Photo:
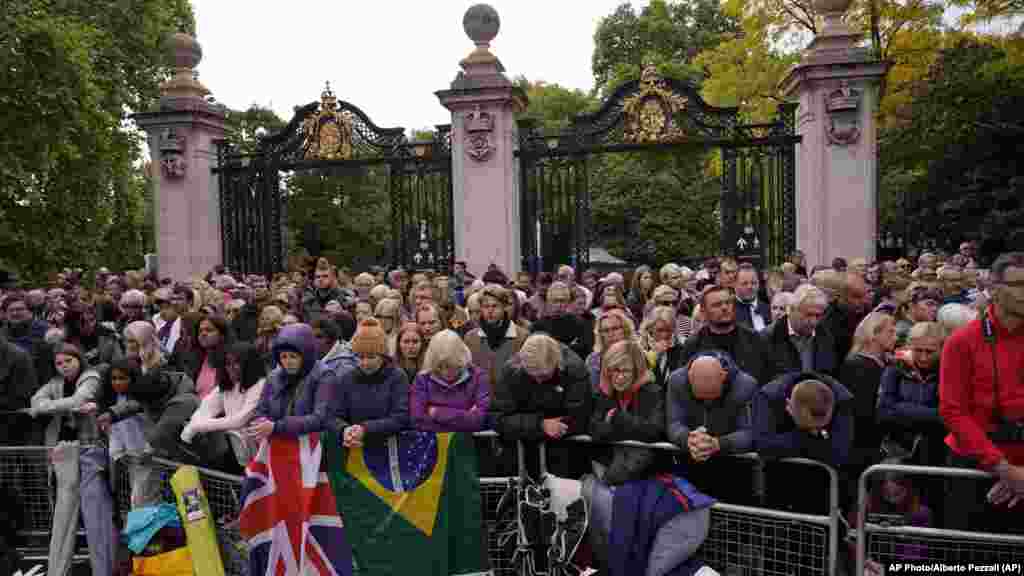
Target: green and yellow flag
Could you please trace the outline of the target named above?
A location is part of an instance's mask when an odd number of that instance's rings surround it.
[[[409,574],[428,574],[442,576],[486,574],[488,569],[475,448],[471,436],[465,434],[408,431],[353,449],[343,448],[338,435],[329,433],[325,443],[328,474],[344,524],[346,536],[352,547],[355,567],[361,576],[379,576]]]

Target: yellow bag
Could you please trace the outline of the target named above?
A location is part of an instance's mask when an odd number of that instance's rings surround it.
[[[148,557],[136,557],[132,559],[132,576],[194,576],[191,556],[188,547],[183,547],[172,551]]]
[[[178,508],[185,530],[194,570],[199,576],[225,576],[224,569],[211,510],[198,473],[196,466],[181,466],[171,478],[170,482],[177,499]]]

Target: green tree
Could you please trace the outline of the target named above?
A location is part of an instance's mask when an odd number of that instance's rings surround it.
[[[136,201],[142,188],[138,184],[141,135],[125,127],[129,113],[145,109],[157,99],[159,82],[166,77],[168,61],[164,41],[172,32],[194,28],[191,7],[187,0],[62,0],[23,0],[6,4],[0,16],[0,126],[0,248],[10,258],[9,264],[30,280],[38,280],[56,268],[67,265],[96,266],[120,257],[124,246],[104,244],[110,228],[125,225],[125,195],[132,196],[127,206]],[[141,267],[141,254],[130,258],[124,257]]]
[[[257,149],[260,136],[276,133],[285,127],[286,121],[282,119],[272,110],[253,103],[247,110],[228,110],[225,118],[226,138],[240,154],[253,154]]]
[[[610,15],[601,19],[594,36],[595,48],[592,59],[592,66],[596,88],[605,96],[626,80],[638,78],[644,63],[653,63],[671,77],[700,80],[700,70],[691,67],[695,57],[703,51],[717,46],[726,36],[739,32],[739,21],[721,10],[719,0],[695,0],[684,2],[668,2],[664,0],[653,0],[639,12],[629,3],[623,3]]]
[[[287,201],[287,226],[290,246],[297,247],[303,245],[303,237],[308,226],[315,225],[321,255],[333,262],[359,268],[384,261],[390,248],[391,232],[389,182],[389,165],[382,165],[330,167],[287,174],[283,180]]]
[[[597,99],[578,90],[566,88],[558,84],[550,84],[543,81],[531,82],[523,76],[519,76],[514,82],[525,91],[528,99],[528,106],[526,110],[518,115],[520,119],[531,119],[536,121],[538,126],[550,132],[557,132],[567,127],[574,117],[597,106]]]
[[[952,248],[964,238],[980,239],[983,251],[990,255],[1024,243],[1024,208],[1021,204],[1024,176],[1019,167],[1019,140],[1024,131],[1024,61],[1021,57],[1022,39],[1004,40],[966,35],[940,52],[934,64],[914,86],[914,98],[901,113],[905,121],[889,127],[880,134],[884,172],[883,182],[905,220],[885,223],[897,228],[902,224],[911,234],[911,242],[917,246],[927,245]]]

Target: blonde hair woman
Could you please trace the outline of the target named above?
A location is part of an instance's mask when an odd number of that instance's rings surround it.
[[[390,298],[386,298],[378,303],[374,311],[374,317],[379,321],[387,341],[388,353],[391,357],[395,357],[397,344],[396,340],[397,336],[397,330],[403,325],[403,316],[400,301]]]
[[[910,330],[909,343],[912,353],[909,362],[901,362],[888,367],[882,376],[878,402],[878,423],[895,430],[886,445],[891,450],[915,457],[913,463],[925,465],[941,465],[945,460],[946,448],[944,444],[945,428],[939,412],[939,362],[946,335],[941,325],[934,322],[918,322]]]
[[[871,464],[877,455],[882,438],[878,428],[876,411],[879,389],[883,374],[889,365],[896,342],[896,331],[895,320],[891,315],[881,312],[871,312],[856,327],[850,353],[841,366],[839,380],[854,396],[854,425],[857,432],[854,439],[855,462],[860,462],[866,465]]]
[[[457,333],[451,330],[445,330],[436,334],[431,340],[424,357],[423,369],[413,383],[410,399],[410,416],[414,427],[422,431],[439,432],[473,432],[483,430],[490,404],[490,384],[486,372],[473,365],[471,361],[471,353]]]
[[[135,357],[139,359],[141,368],[144,374],[165,364],[165,359],[156,335],[156,330],[150,322],[138,321],[129,324],[124,330],[124,339],[126,355]]]
[[[651,534],[646,567],[639,570],[639,574],[661,576],[669,573],[688,559],[705,539],[709,529],[710,507],[713,501],[695,490],[687,483],[680,483],[666,474],[672,467],[671,459],[651,448],[609,444],[622,441],[657,442],[665,437],[665,394],[662,388],[654,383],[648,370],[644,353],[635,341],[625,340],[613,345],[604,352],[600,390],[595,396],[589,431],[596,442],[592,452],[594,473],[584,477],[581,492],[591,511],[591,540],[594,550],[601,555],[608,548],[612,525],[615,491],[626,482],[647,480],[657,475],[673,487],[668,489],[660,482],[652,482],[652,490],[663,490],[664,497],[671,498],[669,494],[683,492],[688,504]]]
[[[641,344],[647,355],[648,363],[654,374],[655,382],[660,386],[665,387],[672,372],[684,365],[683,344],[678,335],[678,329],[677,312],[675,308],[667,306],[658,306],[650,311],[641,328]]]
[[[549,335],[537,333],[527,337],[519,351],[505,366],[494,387],[492,402],[495,423],[494,427],[504,439],[512,441],[521,440],[527,443],[527,449],[532,451],[532,443],[586,433],[592,395],[587,372],[578,356]],[[553,475],[566,478],[579,476],[585,469],[586,462],[577,446],[572,446],[568,443],[550,443],[547,452],[548,471]],[[531,457],[527,464],[527,474],[539,473]]]
[[[607,311],[594,322],[594,344],[593,351],[588,356],[585,362],[589,372],[592,387],[596,391],[600,379],[602,354],[610,346],[623,340],[637,341],[634,323],[622,309],[612,309]]]

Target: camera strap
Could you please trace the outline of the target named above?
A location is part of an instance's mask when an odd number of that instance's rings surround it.
[[[992,358],[993,374],[994,402],[992,412],[993,424],[994,422],[997,426],[1001,419],[1000,394],[998,362],[997,347],[996,349],[997,340],[995,330],[987,309],[982,314],[981,320],[984,339],[989,346]]]

